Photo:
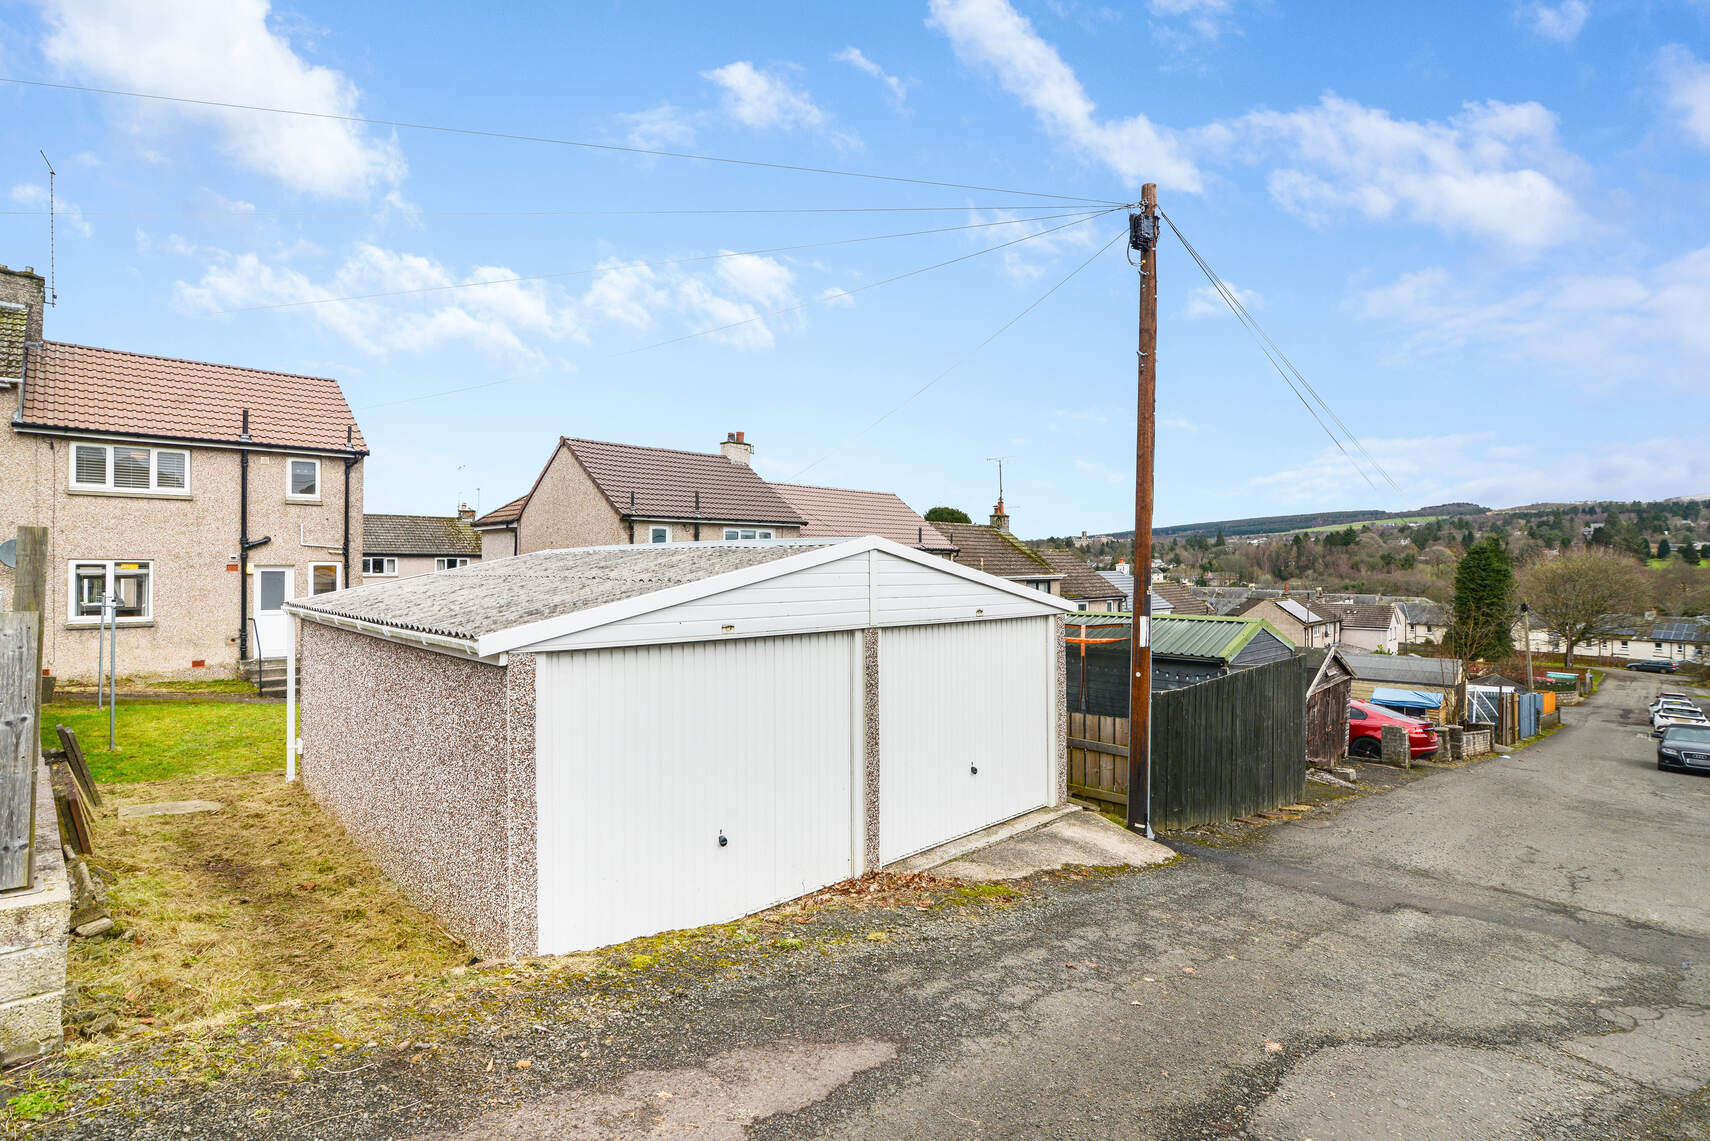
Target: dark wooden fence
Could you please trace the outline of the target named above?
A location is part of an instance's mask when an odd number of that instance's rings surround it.
[[[1304,794],[1306,763],[1306,695],[1314,673],[1310,662],[1295,657],[1153,696],[1153,826],[1160,830],[1175,830],[1236,818],[1298,802]],[[1069,712],[1069,782],[1072,795],[1110,807],[1127,804],[1127,718],[1085,715]]]
[[[34,614],[0,612],[0,892],[28,888],[32,881],[35,794],[39,737],[39,671],[37,667],[38,622]]]

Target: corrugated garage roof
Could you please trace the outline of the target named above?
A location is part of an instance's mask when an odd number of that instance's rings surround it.
[[[725,543],[640,544],[635,546],[546,550],[432,574],[374,583],[292,602],[289,608],[449,638],[473,640],[481,636],[647,594],[800,554],[809,549],[833,544],[786,541],[753,544]]]
[[[1451,687],[1457,684],[1461,673],[1461,663],[1456,659],[1365,653],[1344,649],[1341,654],[1356,678],[1365,681],[1387,683],[1409,687],[1424,685]]]
[[[1262,630],[1276,631],[1261,619],[1174,614],[1152,618],[1151,623],[1151,648],[1154,656],[1186,657],[1216,660],[1230,660]]]

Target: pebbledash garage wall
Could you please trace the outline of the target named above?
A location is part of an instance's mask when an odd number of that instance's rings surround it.
[[[405,892],[481,953],[505,957],[569,952],[665,930],[733,919],[1066,797],[1062,600],[872,537],[864,539],[638,546],[543,552],[293,603],[301,682],[300,771],[306,787]],[[563,603],[529,601],[537,591],[558,592]]]

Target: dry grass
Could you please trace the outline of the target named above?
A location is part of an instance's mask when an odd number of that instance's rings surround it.
[[[297,785],[285,785],[276,773],[105,786],[109,804],[98,825],[96,863],[116,874],[108,903],[122,937],[74,941],[70,975],[88,1000],[114,1010],[124,1028],[181,1029],[288,1000],[365,1002],[406,992],[416,980],[438,976],[467,958],[467,951],[395,890]],[[113,810],[117,803],[208,798],[225,804],[221,812],[118,820]]]

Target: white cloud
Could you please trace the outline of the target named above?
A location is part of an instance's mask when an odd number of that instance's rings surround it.
[[[1523,17],[1533,32],[1543,38],[1567,45],[1576,39],[1590,15],[1590,5],[1584,0],[1563,0],[1555,5],[1539,2],[1527,4],[1522,10]]]
[[[177,0],[170,4],[136,4],[121,0],[47,0],[47,19],[52,29],[43,47],[46,58],[64,74],[149,93],[342,115],[357,114],[359,90],[343,73],[304,61],[285,37],[270,27],[267,0]],[[273,177],[292,189],[323,197],[356,197],[401,181],[406,165],[396,144],[350,122],[179,104],[127,107],[143,125],[156,125],[169,115],[217,128],[223,150],[240,164]]]
[[[900,106],[905,102],[908,88],[910,83],[886,72],[876,63],[866,56],[860,49],[850,46],[837,53],[832,57],[835,61],[847,63],[877,80],[886,88],[894,101]]]
[[[1183,311],[1183,316],[1190,319],[1209,317],[1230,312],[1223,296],[1210,284],[1192,290]],[[1243,289],[1225,281],[1231,293],[1249,311],[1263,307],[1263,297],[1255,291]]]
[[[203,315],[257,306],[290,306],[294,303],[318,302],[284,310],[304,313],[364,352],[379,355],[394,351],[424,352],[458,341],[500,355],[539,357],[539,352],[526,338],[586,340],[581,321],[571,305],[548,290],[546,283],[507,281],[515,272],[500,266],[482,266],[458,277],[434,259],[362,244],[324,281],[251,252],[240,254],[168,244],[167,251],[212,259],[196,285],[180,281],[175,292],[181,309]],[[492,284],[407,297],[331,300],[365,294],[424,289],[481,281]]]
[[[1000,252],[1005,273],[1014,282],[1023,284],[1036,280],[1046,272],[1062,252],[1090,249],[1100,236],[1091,223],[1064,228],[1063,219],[1044,221],[1020,218],[1016,211],[969,211],[969,225],[1003,224],[989,229],[967,231],[967,239],[971,247],[989,249],[1026,237],[1026,241],[1008,245]]]
[[[689,145],[694,139],[694,129],[689,116],[671,104],[662,104],[652,109],[618,116],[626,127],[626,138],[630,145],[645,149],[656,150]]]
[[[1048,133],[1073,150],[1111,168],[1131,185],[1148,178],[1170,188],[1196,192],[1201,186],[1200,173],[1172,133],[1139,114],[1120,120],[1099,120],[1095,107],[1070,66],[1006,0],[931,0],[929,26],[943,32],[964,64],[992,73],[1009,93],[1033,110]]]
[[[795,274],[776,259],[748,254],[736,254],[721,259],[716,271],[719,278],[733,291],[773,309],[792,303],[794,299],[792,288]]]
[[[1542,501],[1655,499],[1678,494],[1681,487],[1710,486],[1710,457],[1690,435],[1619,440],[1596,436],[1575,441],[1571,447],[1536,453],[1514,453],[1494,431],[1430,437],[1367,439],[1366,445],[1401,487],[1398,506],[1412,506],[1424,502],[1472,501],[1497,508]],[[1329,445],[1290,469],[1251,479],[1251,486],[1269,488],[1284,499],[1302,503],[1347,503],[1350,488],[1370,491],[1341,452]],[[1654,457],[1670,456],[1670,464],[1659,465]]]
[[[1315,105],[1291,112],[1260,110],[1206,130],[1200,137],[1210,146],[1255,157],[1281,149],[1284,162],[1267,176],[1271,195],[1279,205],[1310,220],[1322,221],[1333,214],[1351,212],[1379,220],[1398,215],[1445,230],[1491,238],[1522,251],[1539,250],[1583,234],[1581,211],[1557,178],[1576,171],[1578,163],[1558,143],[1555,116],[1540,104],[1470,103],[1447,122],[1412,122],[1331,94]]]
[[[657,268],[624,264],[615,260],[606,263],[581,301],[588,314],[641,332],[677,323],[685,333],[696,333],[707,327],[719,329],[706,335],[709,340],[743,350],[770,349],[775,343],[775,335],[762,314],[794,304],[794,272],[773,259],[748,254],[723,259],[709,274],[692,274],[673,267]]]
[[[761,70],[748,61],[738,61],[700,74],[721,89],[725,111],[738,122],[757,129],[778,128],[789,129],[822,127],[828,118],[808,95],[775,73]]]
[[[853,308],[856,304],[855,298],[845,289],[837,287],[827,287],[818,294],[820,302],[828,307],[845,308]]]
[[[1688,133],[1702,146],[1710,147],[1710,64],[1699,60],[1683,45],[1673,44],[1665,47],[1660,54],[1660,68],[1666,87],[1668,106],[1678,117]]]
[[[1234,28],[1232,17],[1237,6],[1236,0],[1148,0],[1147,8],[1154,17],[1180,22],[1196,37],[1207,40],[1215,39]],[[1164,35],[1164,40],[1182,46],[1175,35]]]
[[[1601,394],[1624,382],[1642,381],[1648,385],[1698,386],[1710,364],[1710,324],[1703,319],[1710,310],[1710,245],[1644,273],[1562,274],[1505,296],[1479,286],[1458,284],[1443,268],[1424,269],[1357,297],[1354,312],[1367,319],[1391,321],[1414,330],[1397,348],[1397,361],[1412,361],[1470,347],[1490,351],[1528,370],[1528,376],[1543,373]]]
[[[52,207],[58,219],[71,232],[83,237],[90,237],[93,229],[87,222],[80,208],[74,203],[55,196]],[[31,207],[46,211],[50,208],[50,197],[48,188],[45,184],[19,183],[12,188],[11,199],[19,205]]]

